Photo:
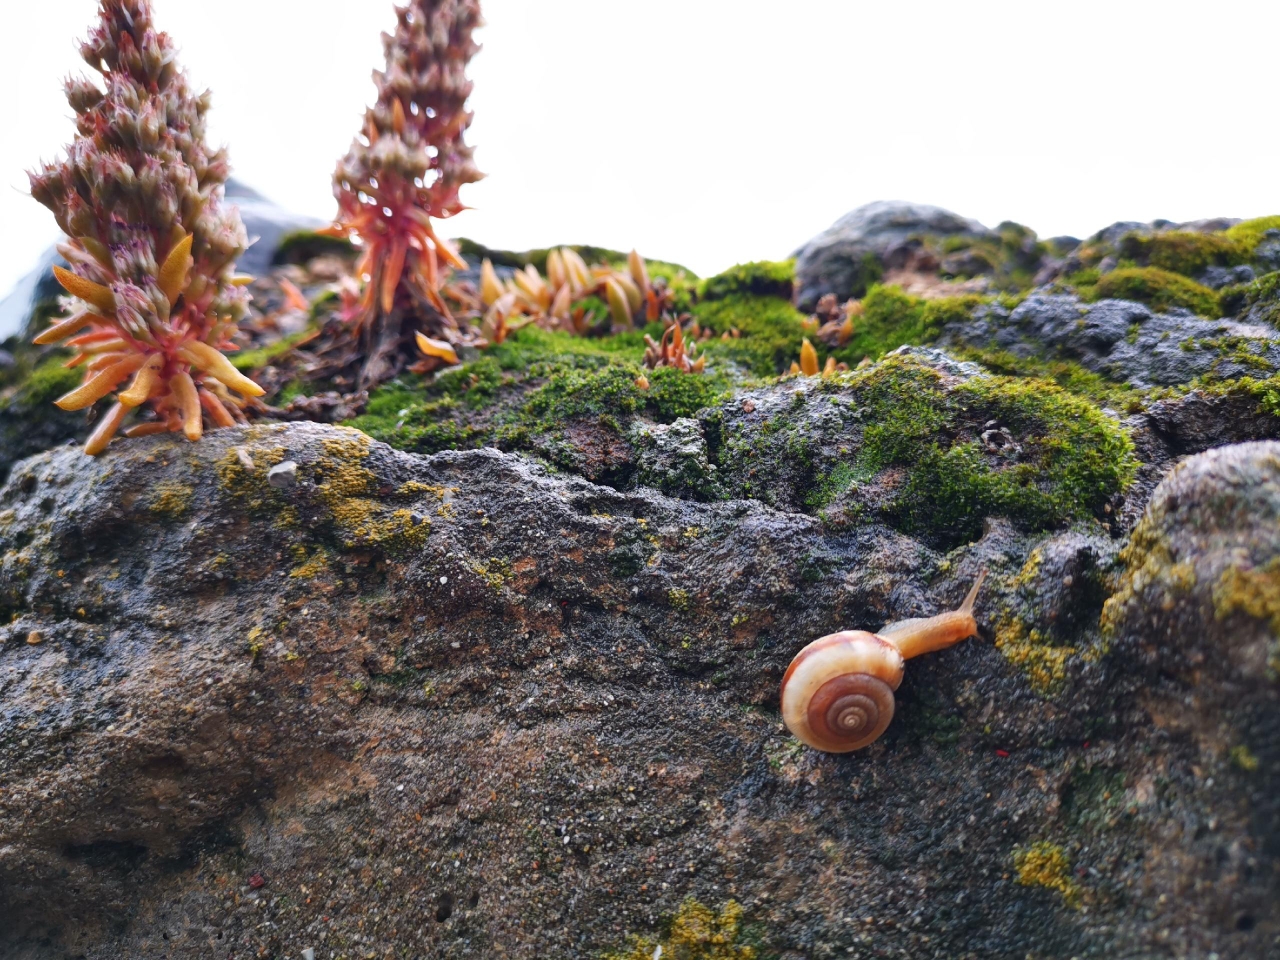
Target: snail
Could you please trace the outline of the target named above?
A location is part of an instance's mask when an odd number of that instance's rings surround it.
[[[825,752],[840,753],[857,750],[880,738],[894,715],[894,693],[902,680],[905,660],[926,653],[944,649],[978,633],[973,613],[974,602],[986,574],[983,570],[958,609],[927,618],[916,618],[889,624],[876,634],[865,631],[843,631],[814,640],[795,656],[782,679],[781,706],[784,722],[793,735],[809,746]]]

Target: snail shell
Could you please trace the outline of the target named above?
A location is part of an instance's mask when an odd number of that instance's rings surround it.
[[[844,631],[818,639],[801,650],[792,661],[782,681],[781,706],[784,722],[797,738],[815,749],[836,753],[850,752],[871,743],[881,735],[891,722],[894,711],[894,693],[903,678],[904,658],[896,645],[874,634],[863,631]]]

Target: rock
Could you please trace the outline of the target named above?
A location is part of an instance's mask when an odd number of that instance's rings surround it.
[[[822,295],[832,293],[842,300],[863,294],[867,285],[877,279],[885,259],[894,250],[922,234],[990,238],[996,235],[977,222],[934,206],[896,201],[877,201],[858,208],[843,217],[796,252],[795,299],[801,310],[810,311]]]
[[[1006,350],[1018,356],[1040,355],[1071,360],[1092,371],[1137,387],[1186,384],[1196,377],[1211,373],[1220,378],[1266,375],[1280,369],[1280,333],[1273,328],[1244,324],[1225,319],[1209,321],[1180,310],[1158,315],[1142,304],[1111,299],[1088,304],[1073,296],[1033,293],[1010,313],[997,306],[980,309],[973,320],[948,325],[938,341],[945,345],[965,345]]]
[[[1198,279],[1201,284],[1211,289],[1218,290],[1228,285],[1252,282],[1255,278],[1255,273],[1252,267],[1245,265],[1232,267],[1209,266]]]
[[[285,235],[298,230],[314,229],[324,224],[320,220],[286,211],[233,177],[226,184],[226,199],[239,208],[249,237],[256,240],[237,262],[239,272],[256,276],[267,273],[270,269],[277,244]],[[0,340],[15,335],[28,336],[27,325],[34,309],[40,304],[58,297],[62,292],[52,275],[53,265],[67,265],[52,246],[42,256],[37,268],[22,279],[0,304]]]
[[[1280,229],[1271,229],[1264,234],[1265,239],[1254,249],[1254,259],[1268,271],[1280,270]]]
[[[291,460],[287,460],[277,464],[268,470],[267,479],[270,486],[277,489],[288,489],[296,484],[297,472],[297,463]]]
[[[1136,586],[1110,606],[1114,653],[1097,626],[1112,572],[1139,584],[1138,546],[1116,572],[1115,539],[1087,517],[1046,533],[996,517],[947,553],[873,519],[831,523],[778,497],[698,503],[643,488],[623,493],[490,449],[419,456],[397,452],[344,428],[290,424],[213,431],[195,446],[169,435],[121,444],[95,460],[65,448],[19,463],[0,499],[0,917],[0,954],[36,958],[203,956],[284,956],[306,942],[328,952],[590,957],[654,930],[687,897],[741,903],[764,948],[784,956],[860,956],[875,917],[875,952],[886,957],[1263,955],[1280,927],[1275,871],[1275,740],[1266,741],[1274,686],[1255,670],[1263,624],[1241,585],[1215,620],[1210,578],[1166,608],[1138,603]],[[977,606],[981,637],[911,662],[886,736],[858,755],[826,756],[799,747],[778,724],[777,684],[793,653],[815,636],[954,608],[982,568],[991,573]],[[1183,471],[1153,523],[1173,542],[1202,543],[1206,579],[1235,563],[1243,585],[1274,556],[1276,486],[1266,449]],[[776,424],[864,423],[868,384],[909,371],[960,402],[976,386],[1012,389],[1001,377],[929,372],[910,354],[861,374],[860,389],[816,378],[739,398],[743,425],[698,417],[709,457],[724,463],[730,437]],[[675,423],[653,442],[696,460],[701,453],[693,421]],[[270,486],[267,471],[290,459],[303,480],[286,493]],[[1190,654],[1217,655],[1196,687]],[[1205,701],[1209,723],[1188,731],[1194,698]],[[1034,449],[1033,428],[1007,421],[1022,448]]]
[[[720,492],[716,466],[710,461],[706,442],[701,425],[695,419],[679,418],[669,425],[637,423],[629,439],[636,452],[636,480],[639,485],[652,487],[668,495],[697,500],[718,499]]]
[[[1205,929],[1247,930],[1266,923],[1276,901],[1238,878],[1273,861],[1277,826],[1280,821],[1280,739],[1276,735],[1280,696],[1276,678],[1280,668],[1280,442],[1259,442],[1219,448],[1184,461],[1160,484],[1124,555],[1126,570],[1104,611],[1103,623],[1119,668],[1128,670],[1178,755],[1161,773],[1161,803],[1172,802],[1184,808],[1185,822],[1199,825],[1184,837],[1178,865],[1160,856],[1147,865],[1148,882],[1161,883],[1190,867],[1202,879],[1204,895],[1184,900],[1172,897],[1156,913]],[[1248,956],[1251,951],[1242,947],[1221,956]]]

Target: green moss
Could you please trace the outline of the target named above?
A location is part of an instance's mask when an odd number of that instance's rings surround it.
[[[772,376],[787,370],[798,357],[802,341],[809,331],[805,327],[806,317],[787,300],[775,297],[758,297],[734,294],[719,300],[703,301],[694,306],[693,315],[700,325],[716,334],[724,334],[735,328],[742,336],[728,340],[711,340],[706,347],[707,356],[724,358],[741,365],[757,376]]]
[[[1125,234],[1117,245],[1120,258],[1131,260],[1141,266],[1149,266],[1190,277],[1197,275],[1210,266],[1233,266],[1249,262],[1251,251],[1242,242],[1224,233],[1203,233],[1188,231],[1169,231],[1147,236],[1136,233]]]
[[[1116,383],[1071,361],[1049,360],[1034,356],[1022,357],[993,348],[955,347],[949,351],[962,359],[973,361],[1000,375],[1051,381],[1068,392],[1124,413],[1136,413],[1143,407],[1144,393],[1123,383]]]
[[[1110,298],[1131,300],[1147,304],[1158,312],[1177,307],[1186,308],[1201,316],[1213,318],[1218,315],[1218,298],[1215,292],[1179,274],[1155,267],[1137,267],[1114,270],[1099,277],[1093,296],[1086,299],[1106,299]]]
[[[1229,228],[1225,232],[1227,237],[1238,243],[1252,255],[1256,248],[1265,238],[1268,231],[1273,230],[1280,230],[1280,215],[1263,217],[1244,221]]]
[[[709,375],[691,375],[672,368],[660,368],[646,373],[650,385],[647,400],[648,407],[659,422],[669,423],[680,417],[691,417],[698,411],[711,405],[727,393],[726,385],[722,379]]]
[[[345,239],[323,235],[309,230],[300,230],[286,234],[280,241],[272,257],[272,265],[295,264],[305,264],[316,257],[326,255],[335,255],[347,258],[354,258],[358,252],[357,248]]]
[[[1219,304],[1224,316],[1239,316],[1248,313],[1250,322],[1262,322],[1280,329],[1280,270],[1263,275],[1250,283],[1228,286],[1219,291]]]
[[[291,334],[261,348],[229,354],[229,358],[236,369],[247,374],[267,366],[275,359],[289,352],[296,343],[310,335],[310,329]]]
[[[653,960],[656,956],[669,960],[755,960],[759,955],[756,947],[748,943],[742,924],[743,909],[734,901],[728,901],[719,914],[690,897],[683,902],[675,916],[671,918],[666,935],[660,941],[634,937],[627,947],[618,952],[606,952],[601,960]]]
[[[988,300],[973,294],[930,300],[910,296],[895,286],[876,286],[871,288],[862,301],[862,314],[854,317],[854,335],[848,343],[834,351],[836,358],[853,366],[866,357],[875,360],[901,345],[920,345],[934,340],[948,323],[968,321],[975,310]]]
[[[580,417],[609,415],[613,416],[634,414],[646,401],[646,394],[635,384],[639,371],[611,365],[598,369],[560,368],[533,394],[523,410],[534,419],[559,421]]]
[[[36,406],[50,403],[79,385],[82,379],[82,371],[78,369],[69,369],[64,366],[64,357],[60,355],[44,360],[33,370],[19,389],[17,395],[18,400],[26,406]]]
[[[940,373],[910,358],[893,357],[864,372],[830,380],[825,389],[849,388],[866,424],[853,466],[861,474],[901,473],[883,510],[907,531],[928,531],[951,541],[977,537],[985,516],[1003,515],[1039,528],[1100,514],[1106,501],[1128,485],[1136,469],[1131,442],[1123,430],[1093,405],[1043,381],[980,376],[945,388]],[[994,457],[985,449],[979,434],[991,420],[1010,430],[1022,449],[1015,458]]]
[[[721,300],[734,295],[745,295],[763,297],[775,297],[790,301],[793,291],[795,260],[779,261],[761,261],[739,264],[713,277],[704,280],[699,287],[699,294],[703,300]]]

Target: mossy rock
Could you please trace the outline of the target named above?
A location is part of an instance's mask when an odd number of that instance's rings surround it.
[[[348,259],[354,259],[358,252],[357,248],[346,239],[330,236],[307,230],[300,230],[284,235],[272,256],[271,262],[273,266],[292,264],[304,265],[319,256],[333,255]]]
[[[558,466],[598,480],[622,483],[628,479],[634,455],[627,437],[633,420],[666,425],[716,402],[729,390],[732,381],[714,368],[698,375],[667,368],[646,371],[642,366],[643,340],[639,332],[595,340],[528,327],[468,363],[446,370],[427,383],[406,378],[382,386],[372,393],[366,412],[348,424],[399,449],[425,453],[490,445],[535,454]]]
[[[1245,248],[1251,257],[1255,254],[1259,245],[1266,239],[1269,231],[1280,230],[1280,215],[1272,215],[1244,221],[1229,228],[1225,231],[1225,235]]]
[[[1220,308],[1225,315],[1234,316],[1243,322],[1268,325],[1280,329],[1280,270],[1263,275],[1248,284],[1239,284],[1224,288],[1219,293]]]
[[[735,295],[745,295],[761,297],[775,297],[790,301],[792,297],[796,262],[792,259],[785,261],[761,261],[739,264],[713,277],[704,280],[699,286],[699,296],[705,300],[720,300]]]
[[[1195,277],[1211,266],[1230,267],[1250,262],[1251,249],[1243,241],[1235,239],[1225,233],[1205,233],[1175,230],[1152,234],[1128,233],[1118,243],[1118,253],[1121,258],[1134,261],[1137,265],[1154,267],[1188,277]]]
[[[935,351],[893,354],[872,367],[849,374],[789,380],[776,387],[739,396],[705,424],[729,495],[811,510],[838,527],[877,520],[941,545],[955,545],[979,537],[986,516],[1004,516],[1030,528],[1045,529],[1104,516],[1107,506],[1127,487],[1137,467],[1127,432],[1094,405],[1048,381],[990,376],[972,365],[957,364]]]
[[[1184,308],[1206,318],[1213,318],[1219,315],[1218,297],[1215,292],[1178,273],[1152,266],[1116,269],[1099,277],[1091,299],[1120,299],[1141,302],[1160,312],[1175,308]]]
[[[854,334],[848,343],[833,350],[836,359],[854,366],[864,358],[876,360],[893,350],[904,345],[921,345],[933,341],[947,324],[969,320],[977,308],[989,300],[982,297],[970,295],[927,300],[904,293],[899,287],[875,285],[862,301],[862,313],[854,318]]]
[[[55,406],[54,401],[80,384],[83,375],[79,369],[69,369],[64,366],[65,355],[57,352],[48,355],[15,384],[0,392],[0,482],[6,477],[11,466],[16,461],[71,439],[82,439],[89,431],[89,421],[83,412],[66,412]],[[34,361],[35,355],[29,354],[22,358],[25,364]]]

